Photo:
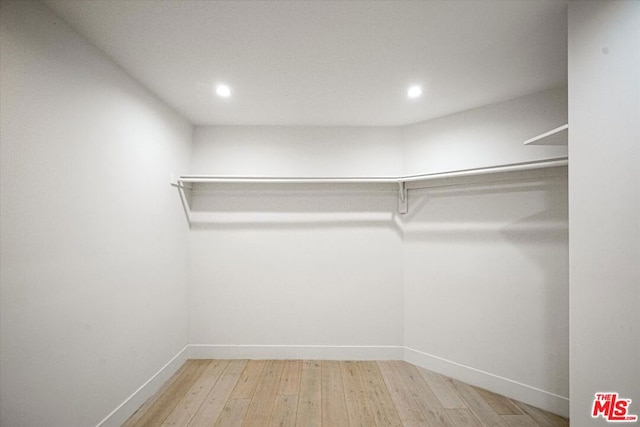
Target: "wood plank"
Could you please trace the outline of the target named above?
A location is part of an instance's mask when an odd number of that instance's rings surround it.
[[[302,360],[288,360],[285,361],[282,375],[278,390],[278,395],[296,395],[299,393],[301,372],[302,368]]]
[[[298,395],[277,395],[271,417],[269,425],[275,427],[294,427],[296,423],[296,419],[298,400]]]
[[[359,365],[355,362],[345,361],[340,363],[345,393],[345,398],[349,422],[349,426],[370,427],[375,425],[373,414],[367,396],[365,392]]]
[[[453,379],[448,379],[459,396],[467,406],[468,408],[481,423],[488,426],[506,426],[505,422],[481,396],[476,391],[472,386]]]
[[[321,370],[319,361],[312,363],[303,363],[301,378],[300,391],[298,401],[296,420],[296,426],[306,427],[321,426],[322,424]]]
[[[155,402],[164,394],[187,369],[192,364],[192,360],[187,360],[159,389],[156,393],[148,399],[144,403],[123,425],[123,427],[130,427],[135,425],[144,415]]]
[[[532,419],[526,415],[501,415],[501,417],[506,423],[510,427],[537,427],[536,423]]]
[[[169,415],[162,425],[165,426],[184,426],[188,424],[224,371],[228,364],[229,360],[211,360],[206,368],[178,403],[175,409]]]
[[[238,427],[243,424],[265,426],[360,426],[369,427],[386,425],[421,426],[463,426],[568,427],[569,420],[482,389],[416,367],[405,362],[389,361],[371,362],[303,361],[189,360],[123,425],[127,426],[187,425],[194,427],[214,425]],[[247,397],[233,398],[232,393]],[[457,407],[445,409],[445,404]]]
[[[268,425],[275,402],[284,364],[283,360],[270,360],[267,361],[254,393],[242,426],[245,427],[263,427]]]
[[[324,427],[334,427],[348,426],[348,418],[341,370],[339,361],[322,361],[321,365],[322,399],[322,418]]]
[[[229,399],[226,403],[214,427],[236,427],[242,424],[250,403],[250,399]],[[211,423],[206,424],[199,424],[202,425],[211,425]]]
[[[428,425],[426,420],[413,396],[409,392],[401,377],[398,374],[391,361],[379,361],[377,363],[383,379],[394,403],[399,416],[404,426],[424,426]]]
[[[559,416],[542,410],[518,401],[513,401],[523,413],[527,415],[531,418],[536,422],[538,426],[543,427],[569,427],[569,420],[565,418]]]
[[[249,360],[231,395],[231,398],[238,399],[250,399],[252,398],[263,371],[266,364],[266,360]]]
[[[429,425],[433,426],[452,427],[455,425],[449,417],[447,412],[429,386],[417,368],[413,365],[403,362],[392,362],[391,366],[395,369],[407,388],[408,392],[416,402],[421,412]]]
[[[162,394],[134,425],[137,427],[147,426],[152,427],[156,427],[160,425],[174,409],[182,397],[206,368],[209,363],[209,360],[192,360],[184,372],[172,385],[166,392]]]
[[[495,412],[501,415],[522,415],[522,413],[514,403],[506,397],[492,392],[478,387],[473,387],[483,399],[493,408]]]
[[[446,409],[448,415],[454,425],[464,427],[483,427],[480,423],[471,412],[467,409]]]
[[[218,418],[222,412],[231,394],[238,382],[242,373],[247,365],[247,360],[231,360],[227,365],[224,372],[210,391],[192,419],[189,425],[191,426],[212,425]]]
[[[302,365],[303,369],[321,369],[321,361],[315,360],[304,360],[302,361],[303,367]]]
[[[402,423],[395,408],[395,406],[378,368],[376,362],[370,361],[361,361],[360,364],[366,391],[377,423],[378,425],[389,426],[402,427]]]
[[[466,406],[459,397],[451,385],[446,379],[445,377],[435,372],[421,368],[417,368],[442,405],[445,409],[466,409]]]

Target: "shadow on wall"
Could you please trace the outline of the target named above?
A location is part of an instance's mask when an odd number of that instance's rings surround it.
[[[190,199],[191,229],[283,229],[310,228],[320,229],[335,228],[390,228],[402,239],[401,217],[397,212],[397,191],[388,186],[371,187],[345,186],[324,186],[319,188],[317,184],[310,186],[299,185],[282,187],[275,184],[248,185],[201,185],[191,190]]]
[[[526,216],[502,229],[501,234],[537,266],[540,276],[537,282],[540,287],[544,297],[540,310],[541,329],[544,335],[536,349],[537,357],[550,362],[547,381],[553,382],[559,394],[568,397],[569,393],[569,265],[568,190],[568,184],[565,177],[561,180],[551,181],[540,190],[544,198],[545,210]]]
[[[404,219],[405,263],[407,310],[414,311],[407,316],[413,321],[407,327],[408,345],[431,354],[564,396],[568,396],[568,211],[566,166],[529,174],[513,173],[501,176],[499,181],[487,179],[481,182],[441,182],[440,186],[412,191],[410,199],[410,210]]]
[[[443,239],[450,241],[458,238],[466,240],[493,238],[491,233],[500,232],[514,243],[523,244],[530,242],[557,242],[566,241],[568,237],[566,200],[562,201],[554,192],[547,191],[551,184],[534,180],[527,182],[517,181],[494,184],[488,183],[472,185],[454,185],[426,190],[414,190],[410,211],[403,218],[410,231],[408,239],[426,238],[432,240]],[[550,208],[512,221],[507,215],[502,215],[498,212],[494,213],[495,205],[483,203],[479,204],[469,203],[463,209],[445,212],[441,215],[434,213],[433,204],[437,199],[454,198],[492,198],[520,193],[524,194],[536,192],[555,198],[546,205]],[[558,209],[564,203],[564,209]],[[424,212],[431,212],[426,217]]]

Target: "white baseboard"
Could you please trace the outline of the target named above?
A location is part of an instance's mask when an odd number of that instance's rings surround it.
[[[407,347],[405,347],[404,357],[405,361],[421,367],[456,379],[466,383],[486,389],[533,406],[568,418],[569,414],[569,398],[546,391],[512,380],[442,358]]]
[[[191,344],[190,349],[190,357],[196,359],[222,358],[227,359],[307,359],[330,360],[404,360],[404,346],[344,346],[314,345],[219,345]]]
[[[130,396],[99,423],[98,422],[97,427],[116,427],[120,426],[143,405],[145,401],[155,393],[190,357],[189,352],[189,345],[187,345]]]
[[[565,417],[569,417],[569,399],[565,397],[442,358],[403,346],[338,346],[316,345],[223,345],[191,344],[186,346],[137,390],[98,424],[97,427],[120,426],[180,368],[187,359],[305,359],[328,360],[402,360],[476,386],[484,388],[533,406]]]

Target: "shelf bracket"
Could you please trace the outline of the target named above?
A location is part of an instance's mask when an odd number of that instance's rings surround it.
[[[399,187],[398,194],[398,212],[401,214],[406,214],[408,211],[408,190],[405,181],[398,180]]]
[[[177,177],[172,174],[170,185],[176,188],[178,191],[185,216],[190,228],[192,223],[191,218],[191,211],[189,202],[190,196],[186,193],[193,188],[191,182],[186,185]]]

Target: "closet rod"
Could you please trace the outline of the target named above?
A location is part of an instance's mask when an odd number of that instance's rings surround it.
[[[568,166],[568,157],[561,157],[535,161],[506,164],[496,166],[476,168],[460,170],[448,172],[441,172],[426,174],[413,175],[400,177],[399,180],[403,182],[413,182],[424,181],[434,179],[450,178],[470,176],[492,173],[519,171],[564,166]]]
[[[295,183],[301,184],[310,183],[328,184],[333,183],[339,184],[358,183],[392,183],[415,182],[436,179],[470,176],[491,173],[518,171],[563,166],[568,165],[568,157],[560,157],[543,160],[506,164],[496,166],[476,168],[453,171],[393,177],[280,177],[258,176],[227,176],[205,175],[182,175],[176,180],[180,183]]]

